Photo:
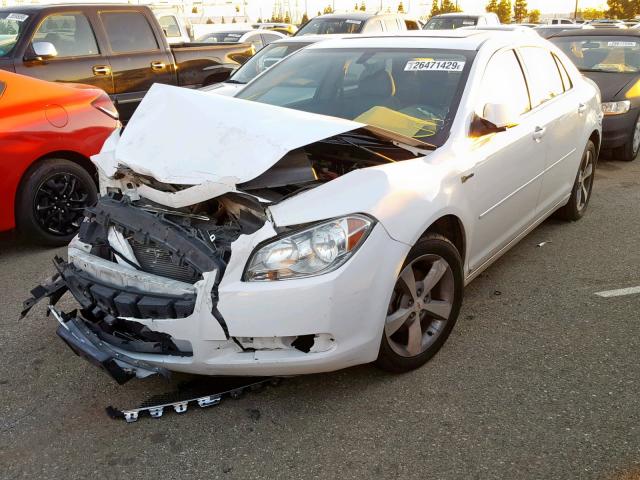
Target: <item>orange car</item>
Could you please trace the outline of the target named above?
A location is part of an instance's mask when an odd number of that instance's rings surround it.
[[[52,83],[0,70],[0,231],[16,228],[30,239],[42,244],[59,245],[67,243],[75,234],[83,217],[83,208],[96,200],[97,193],[95,168],[88,157],[99,152],[106,139],[119,125],[117,112],[108,96],[102,90],[82,85]]]

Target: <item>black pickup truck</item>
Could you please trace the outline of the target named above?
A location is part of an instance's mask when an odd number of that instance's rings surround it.
[[[251,44],[208,44],[188,43],[169,46],[157,19],[148,7],[135,5],[103,4],[71,4],[51,6],[21,6],[0,8],[0,68],[50,81],[81,83],[97,86],[108,93],[118,108],[122,120],[127,121],[153,82],[195,88],[226,80],[231,72],[256,52]]]

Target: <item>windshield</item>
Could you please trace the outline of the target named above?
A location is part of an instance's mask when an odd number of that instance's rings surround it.
[[[433,18],[425,25],[424,30],[448,30],[455,29],[468,26],[473,26],[477,25],[478,19],[474,17],[445,17],[441,18]]]
[[[8,56],[16,45],[21,35],[24,31],[27,23],[28,15],[20,13],[10,12],[0,12],[0,57]]]
[[[235,43],[239,42],[241,37],[248,32],[240,31],[234,31],[230,32],[220,32],[210,33],[203,36],[197,42],[210,43]]]
[[[292,53],[308,45],[309,44],[300,42],[292,44],[271,44],[266,46],[252,57],[242,66],[236,71],[228,81],[235,83],[245,84],[252,80],[261,73],[277,63],[282,59]]]
[[[346,49],[306,49],[285,59],[242,90],[236,97],[269,104],[357,121],[439,146],[446,140],[473,58],[474,52],[452,50]]]
[[[354,34],[360,32],[364,24],[364,20],[358,20],[334,18],[315,18],[310,21],[297,32],[295,36],[314,34]]]
[[[551,39],[575,64],[582,71],[635,73],[640,71],[640,38],[636,37],[614,36],[599,36],[587,37],[582,36],[578,37],[560,37]]]

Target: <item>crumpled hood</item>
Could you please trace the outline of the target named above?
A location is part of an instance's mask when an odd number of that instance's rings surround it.
[[[92,159],[107,176],[113,176],[120,164],[140,174],[151,176],[160,182],[185,185],[223,184],[234,189],[236,184],[248,181],[262,174],[290,151],[333,136],[363,127],[361,123],[218,95],[155,83],[136,111],[113,151],[104,151]]]

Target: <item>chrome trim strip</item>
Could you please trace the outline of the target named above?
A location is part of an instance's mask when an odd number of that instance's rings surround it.
[[[575,152],[576,148],[573,149],[573,150],[561,158],[545,169],[533,178],[521,186],[494,205],[484,212],[480,214],[479,219],[481,219],[508,200],[539,178]]]

